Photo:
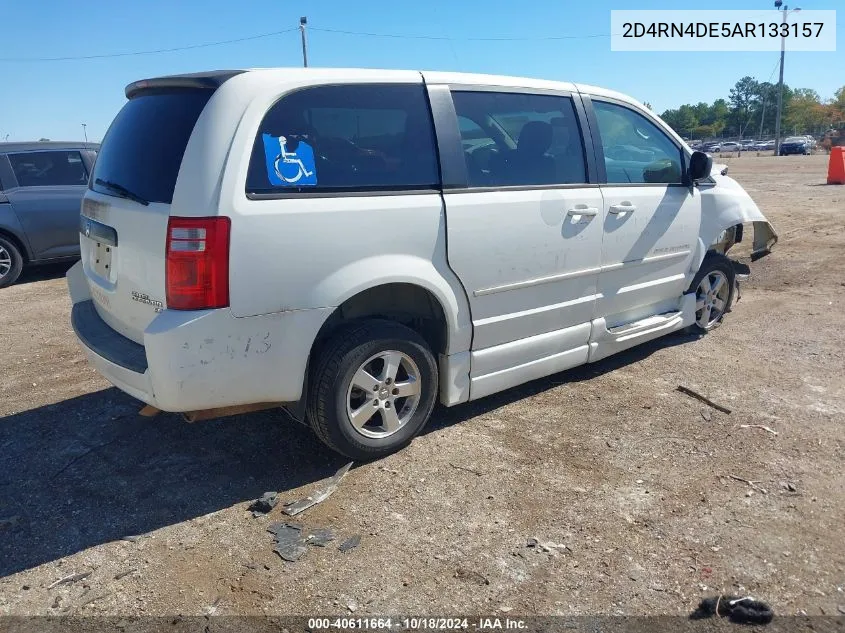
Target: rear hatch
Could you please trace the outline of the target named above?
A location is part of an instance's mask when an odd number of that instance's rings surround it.
[[[197,120],[214,91],[228,77],[188,76],[138,82],[127,87],[128,101],[115,118],[102,143],[82,206],[80,237],[83,266],[98,313],[109,326],[137,343],[143,343],[143,332],[158,312],[166,308],[165,267],[167,228],[176,183],[185,150]]]

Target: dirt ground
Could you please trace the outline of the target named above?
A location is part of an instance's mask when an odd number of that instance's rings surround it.
[[[724,160],[774,224],[781,240],[771,255],[751,264],[752,274],[724,325],[703,339],[682,333],[602,362],[543,379],[469,405],[437,410],[425,433],[397,456],[353,468],[332,497],[296,518],[308,528],[330,527],[337,539],[326,547],[312,547],[294,564],[278,558],[266,526],[281,519],[281,503],[267,516],[254,518],[245,508],[264,491],[279,491],[283,502],[305,497],[344,463],[301,426],[272,411],[189,425],[173,414],[141,419],[137,402],[112,388],[87,365],[71,333],[63,266],[33,271],[0,295],[0,614],[435,614],[484,613],[590,615],[688,614],[701,598],[723,590],[768,600],[777,614],[838,615],[845,607],[845,432],[845,310],[845,187],[825,186],[826,156],[773,158],[746,156]],[[728,416],[674,390],[681,383],[732,409]],[[336,546],[350,536],[361,535],[360,546],[344,553]],[[558,545],[547,552],[525,546],[529,538]],[[90,576],[53,587],[55,581],[87,571]]]

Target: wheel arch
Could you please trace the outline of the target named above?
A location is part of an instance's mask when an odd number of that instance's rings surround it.
[[[429,345],[436,357],[468,351],[471,343],[471,323],[466,295],[456,293],[451,284],[441,277],[439,281],[419,275],[390,275],[349,286],[338,295],[340,302],[322,324],[312,344],[307,363],[300,401],[287,408],[296,419],[304,420],[311,370],[323,344],[341,327],[365,318],[383,318],[403,323],[420,334]],[[332,276],[338,279],[351,277],[347,274]],[[329,284],[325,282],[320,285],[324,291]],[[350,278],[361,279],[357,276]]]
[[[339,319],[348,320],[347,315],[353,315],[357,318],[368,316],[382,316],[389,307],[389,312],[410,314],[431,316],[433,310],[442,316],[445,329],[441,347],[433,351],[448,355],[470,349],[472,329],[468,301],[462,287],[453,272],[444,265],[438,266],[430,260],[406,255],[380,255],[356,261],[336,271],[316,285],[313,292],[315,304],[337,306],[318,333],[318,338]],[[330,297],[332,301],[319,301]]]
[[[0,236],[14,244],[21,254],[24,266],[31,261],[31,255],[28,250],[28,248],[24,240],[14,233],[3,227],[0,227]]]
[[[451,339],[450,320],[442,300],[432,289],[422,284],[405,281],[392,281],[368,286],[363,289],[359,289],[345,297],[324,322],[319,330],[312,347],[312,356],[317,352],[321,344],[346,324],[368,318],[376,318],[400,322],[421,334],[435,354],[448,354]]]
[[[704,192],[702,196],[702,214],[698,238],[689,273],[693,275],[698,271],[707,253],[711,250],[725,254],[733,244],[742,240],[744,225],[752,225],[753,231],[752,261],[766,255],[778,241],[778,237],[773,227],[747,193],[740,186],[730,179],[726,178],[714,187]]]

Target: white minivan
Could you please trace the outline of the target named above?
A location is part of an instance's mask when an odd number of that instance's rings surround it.
[[[450,407],[606,356],[685,327],[712,330],[729,309],[735,290],[735,271],[724,252],[743,237],[743,224],[754,225],[753,257],[767,253],[778,238],[748,194],[705,154],[693,151],[647,107],[619,93],[584,85],[521,78],[433,72],[333,69],[258,69],[162,77],[129,84],[126,103],[106,133],[83,203],[80,223],[82,260],[68,272],[73,327],[92,364],[117,387],[157,409],[205,416],[282,405],[307,422],[330,447],[354,459],[372,459],[405,447],[428,421],[436,401]]]

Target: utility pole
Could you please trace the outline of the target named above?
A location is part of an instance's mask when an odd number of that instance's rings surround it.
[[[775,136],[775,156],[780,156],[781,130],[783,99],[783,85],[786,37],[782,34],[781,41],[780,68],[779,74],[778,93]],[[789,11],[788,6],[783,4],[782,0],[775,0],[775,6],[778,10],[783,5],[782,14],[782,24],[786,24]],[[800,11],[799,7],[792,11]]]
[[[83,129],[84,137],[86,143],[88,142],[87,135],[87,124],[83,123],[81,124]]]
[[[303,63],[303,67],[308,67],[307,50],[306,28],[307,22],[307,17],[303,15],[300,19],[299,27],[301,35],[302,51]]]

